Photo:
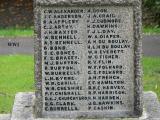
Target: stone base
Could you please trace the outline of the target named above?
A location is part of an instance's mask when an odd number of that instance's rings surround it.
[[[18,93],[15,98],[15,102],[13,108],[12,114],[11,116],[11,120],[56,120],[54,119],[50,119],[42,118],[36,119],[34,115],[34,101],[35,97],[34,93],[28,92],[30,93]],[[144,95],[144,112],[142,117],[138,118],[106,118],[102,120],[160,120],[160,104],[157,98],[157,95],[153,92],[145,92]],[[60,120],[65,120],[63,119],[62,119]]]
[[[11,118],[10,114],[0,114],[0,120],[10,120],[10,116]]]

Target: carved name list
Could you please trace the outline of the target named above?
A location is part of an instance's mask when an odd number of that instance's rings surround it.
[[[43,110],[44,113],[67,112],[94,112],[92,111],[101,112],[107,111],[112,112],[118,111],[125,112],[133,112],[134,96],[134,58],[133,17],[133,11],[132,7],[115,7],[110,6],[106,7],[76,7],[50,8],[52,7],[43,8],[41,12],[41,20],[42,48],[42,76]]]

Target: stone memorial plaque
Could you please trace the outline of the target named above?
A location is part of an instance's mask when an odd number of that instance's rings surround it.
[[[60,1],[56,2],[53,0],[38,0],[35,2],[36,8],[35,10],[36,32],[35,46],[36,78],[37,89],[36,94],[36,111],[37,117],[66,118],[94,118],[117,117],[137,117],[142,114],[141,91],[140,56],[141,51],[140,28],[141,24],[140,17],[140,4],[138,0],[131,0],[130,2],[114,0],[108,2],[107,0],[102,2],[90,1]]]

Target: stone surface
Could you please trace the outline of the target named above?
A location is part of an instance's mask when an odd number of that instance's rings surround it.
[[[35,0],[35,4],[40,5],[47,5],[45,6],[50,5],[56,5],[54,6],[58,5],[56,6],[61,5],[71,5],[69,6],[76,5],[106,5],[104,4],[109,5],[137,5],[141,4],[141,0]]]
[[[71,26],[70,20],[75,22],[71,24],[73,28],[69,28],[69,31],[66,27],[59,30],[55,30],[54,31],[52,27],[52,33],[50,34],[51,29],[44,29],[44,27],[56,26],[58,22],[50,24],[48,23],[42,25],[41,31],[42,39],[42,81],[43,109],[43,116],[62,117],[62,116],[70,118],[81,117],[108,117],[116,115],[117,116],[126,116],[129,114],[133,114],[134,106],[134,60],[134,56],[133,23],[133,11],[131,7],[106,7],[99,7],[89,8],[74,7],[70,8],[58,8],[54,9],[50,8],[46,8],[41,11],[44,12],[52,11],[52,13],[46,13],[41,15],[43,16],[41,17],[53,15],[59,16],[59,12],[55,14],[52,14],[56,11],[70,11],[72,10],[77,12],[73,16],[79,15],[79,17],[77,18],[67,20],[67,18],[62,20],[59,24],[61,26],[65,25]],[[124,22],[109,23],[115,27],[113,28],[108,28],[108,30],[105,28],[93,28],[99,20],[103,20],[102,18],[98,18],[94,20],[94,16],[91,12],[108,10],[106,13],[102,12],[102,13],[97,12],[97,17],[99,16],[106,15],[104,16],[113,15],[108,19],[103,21],[106,26],[107,20],[111,19],[116,21],[120,19]],[[107,34],[113,36],[115,35],[116,39],[113,37],[106,38]],[[43,20],[49,22],[49,18],[43,18]],[[68,13],[62,13],[62,15],[68,15]],[[118,53],[117,47],[121,47]],[[101,100],[102,105],[98,105]],[[88,35],[93,36],[89,39]],[[107,102],[113,102],[113,106],[112,103],[104,103]],[[63,32],[67,32],[67,34],[63,34]],[[115,99],[118,103],[114,102]],[[86,17],[90,15],[90,18]],[[88,29],[87,26],[91,26]],[[53,35],[55,37],[52,40]],[[115,54],[111,53],[115,51]],[[112,68],[116,66],[118,68]],[[121,89],[117,89],[118,86]],[[117,95],[118,92],[121,95]],[[56,34],[57,31],[60,33]],[[92,67],[97,67],[96,69]],[[92,105],[96,103],[97,105]],[[122,113],[120,111],[123,109]],[[53,44],[49,43],[53,42]],[[53,49],[49,47],[53,47]],[[46,56],[46,52],[48,53]],[[107,112],[104,111],[111,111]]]
[[[142,115],[142,104],[141,69],[140,63],[141,53],[141,12],[140,10],[141,4],[139,0],[80,0],[61,0],[57,1],[53,0],[35,0],[35,65],[36,91],[35,112],[37,117],[56,118],[95,118],[118,117],[137,117]]]
[[[160,119],[160,104],[158,100],[157,99],[157,95],[153,92],[146,92],[144,95],[144,104],[145,102],[144,106],[146,113],[148,113],[150,114],[147,114],[147,118],[151,120],[152,120],[153,117],[153,115],[155,120],[158,119],[156,120]]]
[[[13,107],[12,118],[11,120],[68,120],[66,119],[54,119],[40,118],[38,119],[34,118],[34,114],[33,112],[35,101],[34,103],[35,99],[34,93],[18,93],[15,98],[15,102]],[[102,119],[105,120],[159,120],[160,118],[160,104],[156,95],[154,92],[145,92],[144,95],[144,109],[143,116],[139,118],[114,118]],[[103,120],[101,119],[95,119],[98,120]],[[86,120],[88,120],[87,118]]]
[[[0,114],[0,120],[10,120],[11,115],[9,114]]]
[[[34,97],[35,97],[34,93],[29,92],[25,93],[19,92],[21,93],[16,94],[15,99],[15,101],[13,107],[12,113],[11,120],[33,120],[34,118],[34,114],[33,114],[34,112],[34,108],[33,110],[34,106]]]

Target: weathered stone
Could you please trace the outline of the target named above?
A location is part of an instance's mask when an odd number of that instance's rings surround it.
[[[9,114],[0,114],[0,120],[10,120],[11,115]]]
[[[15,98],[15,102],[13,108],[12,116],[11,120],[69,120],[61,118],[57,119],[41,118],[36,119],[33,111],[34,111],[35,100],[35,96],[34,93],[18,93]],[[105,120],[159,120],[160,118],[160,104],[156,95],[154,92],[145,92],[144,95],[144,110],[143,115],[139,118],[110,118],[102,119]],[[97,118],[96,120],[103,120]],[[93,119],[89,119],[89,120],[92,120]],[[75,119],[73,119],[71,120],[75,120]],[[79,120],[77,118],[76,120]],[[88,119],[84,119],[87,120],[88,120]],[[69,119],[70,120],[72,119]]]
[[[153,92],[152,91],[144,93],[144,107],[147,114],[148,112],[147,117],[148,119],[151,120],[156,120],[160,119],[160,104],[156,94]]]
[[[24,93],[21,92],[17,94],[16,93],[15,100],[12,112],[11,120],[33,120],[34,118],[34,108],[33,110],[34,106],[34,97],[35,97],[34,93],[30,92]]]
[[[140,0],[60,0],[35,0],[35,67],[36,89],[35,113],[38,118],[44,117],[49,118],[97,118],[120,117],[137,117],[141,116],[143,111],[142,102],[141,70],[140,60],[141,58],[141,10],[141,4]]]

